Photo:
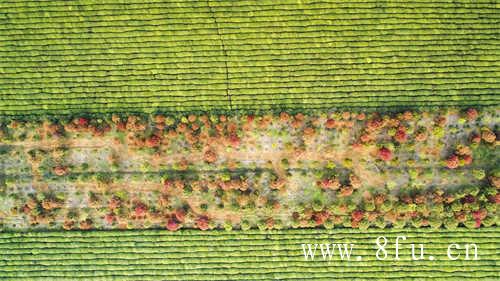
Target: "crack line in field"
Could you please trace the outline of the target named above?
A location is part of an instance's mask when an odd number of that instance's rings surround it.
[[[230,110],[232,110],[232,104],[231,97],[229,93],[230,88],[229,85],[229,74],[228,61],[228,57],[225,44],[224,43],[222,35],[220,31],[220,28],[217,20],[216,15],[210,4],[210,0],[207,0],[207,5],[209,9],[212,18],[215,24],[217,33],[219,38],[223,54],[224,54],[224,62],[226,74],[226,95],[228,99]]]

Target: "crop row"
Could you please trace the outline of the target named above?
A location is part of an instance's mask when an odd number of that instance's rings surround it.
[[[186,62],[203,63],[199,60],[204,60],[208,63],[219,62],[259,62],[256,58],[271,59],[275,61],[293,59],[297,66],[302,65],[300,58],[310,58],[315,57],[324,64],[333,67],[344,65],[360,66],[369,63],[374,65],[383,64],[392,68],[398,67],[418,66],[420,62],[434,66],[463,66],[472,64],[479,67],[492,63],[496,57],[494,53],[499,47],[486,41],[480,47],[474,48],[476,60],[464,60],[463,55],[456,54],[468,43],[464,42],[453,44],[436,44],[424,46],[416,46],[399,50],[394,45],[392,52],[384,51],[382,47],[371,48],[363,47],[346,47],[340,46],[334,49],[324,48],[312,51],[307,44],[285,48],[274,48],[265,51],[249,47],[232,50],[226,50],[228,57],[222,57],[221,50],[217,48],[199,48],[196,54],[186,50],[180,50],[175,54],[169,53],[170,48],[146,46],[140,49],[118,45],[118,49],[112,56],[117,60],[125,58],[130,59],[129,63],[136,62],[146,65],[153,65],[152,57],[157,58],[159,63]],[[77,66],[86,66],[93,60],[102,61],[101,66],[105,66],[111,60],[111,55],[102,53],[100,48],[83,48],[77,51],[69,49],[61,50],[53,50],[41,53],[35,50],[27,50],[24,57],[20,57],[16,51],[1,51],[2,55],[6,59],[26,64],[40,62],[44,62],[49,66],[65,66],[65,63],[71,62]],[[395,56],[399,57],[397,62],[386,61],[387,59]],[[440,48],[441,52],[437,55],[434,48]],[[85,57],[74,57],[78,54]],[[177,61],[172,61],[171,58],[177,58]],[[423,61],[414,62],[417,58]],[[336,59],[333,62],[326,59]],[[293,66],[294,64],[288,64],[285,66]],[[364,56],[370,56],[369,60]],[[237,58],[238,54],[242,58]],[[460,64],[456,65],[459,60]]]
[[[161,79],[176,77],[180,80],[189,80],[196,84],[197,79],[206,79],[205,75],[216,75],[209,80],[215,82],[227,75],[230,82],[243,82],[249,79],[249,83],[252,78],[267,78],[271,80],[277,77],[285,79],[298,79],[302,76],[312,76],[320,78],[327,76],[340,80],[347,78],[353,79],[366,80],[378,78],[384,80],[395,80],[408,78],[423,79],[426,74],[434,74],[443,77],[450,76],[455,78],[457,74],[468,73],[469,77],[480,77],[484,74],[495,70],[494,59],[479,59],[475,61],[463,61],[451,57],[444,61],[434,62],[430,60],[426,62],[431,69],[408,62],[392,63],[374,62],[369,69],[363,69],[363,62],[344,64],[339,63],[329,64],[326,59],[318,59],[316,65],[307,65],[304,60],[293,59],[294,64],[275,61],[273,66],[258,65],[252,66],[228,65],[228,73],[221,69],[217,71],[200,64],[196,70],[185,67],[174,68],[169,67],[159,70],[153,70],[154,63],[146,63],[139,66],[132,64],[124,65],[122,71],[106,71],[101,69],[107,65],[97,66],[92,66],[86,62],[81,62],[81,65],[74,66],[74,70],[69,70],[64,75],[58,76],[55,71],[46,74],[46,76],[34,75],[35,71],[27,70],[14,80],[3,77],[4,85],[15,85],[31,77],[35,81],[48,83],[57,81],[65,82],[65,78],[71,78],[81,74],[82,79],[88,80],[88,77],[98,79],[108,74],[110,81],[120,80],[126,75],[147,81],[149,76]],[[332,71],[343,71],[334,76],[326,74],[321,68],[326,68]],[[20,72],[23,67],[15,67],[10,72]],[[86,67],[93,67],[93,71],[81,72]],[[210,64],[224,63],[221,61],[215,61]],[[62,67],[54,64],[53,67],[57,69]],[[409,73],[413,73],[414,77],[408,77]],[[60,80],[53,80],[57,76]]]
[[[445,29],[440,34],[413,34],[409,32],[405,34],[389,34],[385,35],[378,32],[374,32],[365,34],[357,32],[352,32],[342,36],[336,36],[332,34],[334,32],[306,32],[302,34],[293,33],[274,35],[271,37],[265,37],[265,34],[252,35],[248,36],[243,34],[235,35],[224,35],[222,40],[230,46],[273,44],[299,44],[316,42],[321,43],[332,43],[334,39],[341,46],[348,44],[354,47],[361,46],[366,46],[373,42],[383,42],[379,45],[402,45],[406,42],[427,42],[456,41],[457,43],[466,40],[472,41],[481,40],[487,40],[493,44],[496,42],[495,37],[496,33],[492,31],[483,34],[478,32],[464,33],[453,35],[448,35]],[[114,44],[118,43],[145,44],[145,46],[158,45],[163,45],[170,41],[170,45],[187,47],[186,45],[195,47],[202,46],[219,46],[213,44],[215,40],[219,40],[222,38],[214,32],[213,34],[199,35],[176,35],[174,34],[162,36],[151,36],[144,32],[142,36],[119,37],[119,36],[114,37],[111,32],[106,36],[90,38],[82,38],[83,36],[74,39],[58,38],[42,38],[38,39],[39,43],[35,40],[21,39],[7,41],[3,44],[6,49],[31,50],[41,49],[49,47],[55,50],[60,49],[68,49],[79,46],[83,47],[92,46],[99,46],[104,49],[109,45],[108,41],[113,37]],[[368,37],[378,36],[381,38],[370,38]],[[196,44],[192,44],[191,41],[196,41]]]
[[[336,94],[330,92],[326,89],[319,88],[317,94],[309,94],[304,91],[299,91],[296,89],[283,88],[282,91],[274,90],[256,90],[254,96],[248,96],[242,91],[231,93],[233,103],[241,102],[243,104],[248,101],[252,102],[259,101],[268,102],[275,105],[296,104],[298,99],[312,105],[316,102],[335,104],[341,106],[344,104],[362,105],[369,104],[375,106],[377,102],[393,101],[394,102],[398,101],[403,102],[412,101],[425,103],[440,102],[444,105],[451,101],[466,102],[465,97],[469,100],[485,100],[490,99],[498,101],[499,97],[489,89],[468,88],[460,93],[455,94],[437,90],[414,91],[418,93],[411,96],[405,94],[406,92],[402,90],[390,90],[368,91],[366,93],[358,95],[351,95],[346,91]],[[59,99],[65,103],[64,107],[72,105],[95,105],[90,107],[95,107],[99,104],[105,104],[109,107],[133,105],[149,104],[155,106],[149,102],[165,103],[160,106],[167,108],[170,106],[198,106],[220,104],[225,104],[225,99],[222,91],[212,91],[212,95],[193,96],[183,99],[180,91],[170,91],[172,95],[162,95],[163,91],[145,93],[145,95],[136,97],[132,97],[128,95],[131,91],[123,91],[116,96],[95,98],[91,100],[83,100],[85,96],[76,95]],[[62,107],[63,105],[46,98],[41,98],[37,104],[32,104],[31,99],[14,99],[17,103],[12,105],[10,100],[5,100],[0,103],[4,107],[0,110],[31,108],[29,107],[39,108],[42,106],[54,107]],[[167,104],[168,101],[178,102],[175,104]],[[266,93],[272,93],[272,96],[266,95]],[[209,96],[209,98],[203,98],[203,96]]]
[[[320,36],[334,32],[337,38],[357,36],[370,36],[377,35],[382,36],[407,35],[418,36],[422,35],[427,36],[442,36],[446,30],[448,36],[462,36],[467,35],[469,36],[479,34],[484,35],[497,33],[491,24],[481,24],[479,25],[471,25],[467,32],[461,30],[457,30],[457,26],[453,27],[444,27],[438,26],[424,27],[417,25],[412,28],[379,29],[371,27],[365,30],[351,27],[343,28],[336,26],[321,26],[318,28],[308,28],[307,26],[282,28],[279,31],[280,36],[276,35],[276,28],[270,28],[266,29],[254,27],[240,30],[232,30],[226,31],[222,29],[224,41],[239,38],[244,33],[246,38],[252,37],[257,38],[261,38],[266,35],[275,38],[289,38],[291,34],[297,35]],[[201,40],[206,39],[210,40],[214,33],[214,28],[203,27],[198,30],[170,30],[163,27],[158,28],[156,25],[155,28],[149,28],[147,32],[128,28],[117,27],[113,28],[96,28],[95,32],[87,34],[88,39],[106,37],[112,34],[119,38],[131,38],[141,36],[147,38],[152,37],[171,36],[175,36],[180,39],[185,39],[195,35]],[[81,39],[86,37],[78,32],[62,32],[57,29],[52,29],[52,33],[31,34],[8,32],[1,32],[12,38],[0,41],[30,40],[35,41],[39,40],[56,39]],[[162,33],[158,36],[156,32]]]
[[[33,23],[45,18],[44,16],[48,14],[54,17],[56,21],[75,14],[82,17],[97,16],[102,20],[114,19],[123,20],[145,15],[152,15],[164,14],[167,10],[172,16],[167,19],[176,19],[185,17],[194,18],[208,18],[213,14],[223,21],[229,19],[237,22],[240,18],[257,17],[274,17],[278,15],[288,16],[298,14],[304,16],[333,16],[337,14],[342,15],[371,15],[375,17],[389,14],[406,18],[411,18],[415,15],[419,16],[422,15],[443,15],[454,14],[465,17],[472,18],[471,13],[489,15],[495,17],[496,8],[492,5],[481,7],[459,8],[461,7],[441,7],[437,10],[436,7],[403,7],[406,3],[397,7],[384,7],[383,10],[368,6],[358,8],[354,7],[345,7],[341,8],[337,7],[332,3],[323,3],[323,5],[317,5],[310,3],[300,6],[291,7],[285,3],[279,3],[273,7],[264,5],[261,2],[253,0],[253,5],[241,6],[243,5],[235,5],[230,8],[219,8],[212,4],[202,3],[202,5],[192,5],[189,7],[178,7],[162,8],[148,7],[146,3],[140,7],[127,7],[127,14],[115,14],[121,7],[116,5],[102,6],[95,6],[97,9],[77,9],[77,5],[69,4],[65,7],[73,6],[76,10],[56,10],[48,6],[37,7],[37,10],[29,10],[18,7],[13,7],[7,3],[8,7],[2,7],[10,14],[14,15],[13,22]],[[26,17],[31,13],[34,17]],[[254,12],[251,14],[247,13],[250,11]],[[214,3],[219,1],[210,1]]]
[[[358,20],[354,22],[345,20],[340,20],[334,24],[327,25],[322,21],[315,19],[311,19],[306,22],[296,19],[290,21],[290,25],[278,25],[285,32],[295,31],[302,32],[306,30],[339,30],[343,31],[362,30],[372,31],[407,30],[424,30],[438,27],[443,30],[456,30],[460,24],[466,24],[470,25],[472,30],[477,29],[490,29],[492,23],[497,23],[499,20],[491,19],[486,19],[478,23],[473,21],[460,19],[454,20],[450,20],[441,23],[430,21],[423,22],[418,19],[396,23],[389,23],[385,22],[375,26],[371,25],[369,21]],[[186,26],[180,22],[150,19],[149,21],[139,19],[126,26],[122,23],[112,20],[104,22],[90,22],[95,33],[121,33],[134,32],[141,28],[148,27],[150,31],[155,30],[164,31],[166,25],[170,31],[187,31]],[[0,28],[1,33],[12,35],[20,35],[29,36],[48,35],[52,37],[56,34],[60,34],[60,26],[54,23],[49,23],[45,22],[32,28],[31,27],[11,30]],[[258,31],[269,31],[273,29],[259,21],[255,22],[248,22],[237,22],[241,25],[242,31],[248,29],[247,33],[255,33]],[[203,30],[208,31],[212,29],[207,28],[207,23],[213,24],[213,21],[208,20],[204,22],[194,22],[189,27],[192,31]],[[234,22],[224,22],[219,25],[221,30],[226,34],[236,34],[237,28],[233,26]],[[87,32],[86,27],[74,24],[70,24],[67,31],[61,34],[76,34],[79,32]],[[36,30],[41,29],[36,34],[30,33],[25,33],[25,30]],[[120,28],[110,30],[111,26]]]
[[[448,0],[436,1],[414,1],[402,4],[402,2],[393,0],[384,2],[384,7],[399,7],[404,6],[409,8],[422,7],[435,7],[444,8],[450,6],[454,8],[459,7],[477,7],[482,6],[487,7],[491,7],[491,1],[452,1]],[[194,1],[171,1],[167,2],[160,0],[149,0],[147,1],[127,1],[127,8],[131,10],[145,7],[152,8],[175,8],[199,6],[204,7],[207,3]],[[34,8],[35,10],[40,7],[40,3],[55,10],[59,9],[64,10],[68,3],[64,1],[23,1],[23,6],[19,3],[8,1],[3,2],[0,7],[5,8],[10,8],[16,11],[27,11]],[[319,7],[324,5],[328,5],[339,8],[344,7],[368,7],[375,8],[379,7],[378,1],[353,1],[347,2],[315,1],[310,1],[307,3],[311,6]],[[104,1],[97,2],[91,1],[81,1],[73,5],[79,7],[87,7],[81,10],[94,10],[88,7],[94,7],[100,10],[106,10],[110,8],[115,8],[114,2]],[[240,1],[236,3],[229,1],[218,1],[211,3],[210,7],[255,7],[255,1]],[[280,4],[273,1],[259,1],[260,7],[274,7],[287,8],[290,6],[298,6],[294,1],[280,1]]]
[[[382,100],[378,99],[374,101],[367,99],[363,101],[351,102],[341,102],[342,99],[336,100],[331,100],[319,97],[313,98],[298,95],[292,98],[273,100],[255,101],[232,106],[226,101],[215,102],[207,100],[202,103],[190,100],[183,102],[176,102],[175,104],[158,102],[157,98],[143,98],[141,102],[137,103],[127,103],[122,97],[122,102],[89,102],[81,104],[70,105],[66,104],[37,104],[27,103],[23,106],[17,107],[10,105],[7,107],[1,108],[0,112],[5,116],[26,116],[26,114],[37,119],[41,116],[47,116],[47,114],[53,114],[66,115],[84,112],[89,113],[105,113],[122,111],[137,113],[150,113],[158,111],[164,111],[172,113],[207,111],[214,110],[228,112],[232,109],[236,109],[239,112],[247,112],[252,113],[256,110],[277,110],[281,109],[294,110],[299,109],[304,110],[305,108],[310,111],[337,108],[363,109],[372,111],[378,109],[392,110],[407,107],[420,107],[429,108],[443,106],[468,107],[489,107],[498,105],[499,96],[494,94],[483,96],[468,96],[465,94],[453,96],[455,100],[451,100],[448,96],[444,96],[439,100],[431,101],[425,100],[426,96],[416,97],[410,97],[402,99],[387,98],[386,100]]]
[[[433,95],[440,100],[447,99],[439,96],[451,96],[457,98],[467,95],[473,96],[490,94],[494,96],[499,83],[495,82],[483,83],[478,82],[459,84],[423,85],[415,83],[404,85],[385,86],[381,85],[373,86],[353,86],[349,85],[327,86],[303,82],[296,87],[281,85],[274,87],[230,89],[228,94],[232,96],[241,96],[241,100],[261,98],[271,100],[275,98],[308,98],[335,99],[347,102],[367,102],[370,98],[381,99],[381,100],[393,97],[399,97],[411,99],[421,96],[428,96]],[[69,105],[72,96],[76,97],[80,96],[83,100],[77,104],[100,102],[105,102],[126,97],[129,102],[145,102],[151,99],[161,102],[166,100],[182,102],[198,101],[203,103],[210,100],[200,96],[208,95],[213,99],[225,92],[225,86],[221,85],[216,87],[191,86],[183,91],[181,86],[167,86],[159,85],[149,86],[145,85],[129,86],[101,87],[93,93],[107,93],[107,95],[85,99],[88,95],[81,95],[87,90],[92,90],[93,86],[79,87],[77,91],[73,93],[67,88],[58,89],[56,93],[67,93],[68,96],[48,103],[41,100],[39,104],[58,104],[59,100]],[[3,106],[15,106],[14,101],[24,99],[14,98],[13,100],[3,99]],[[15,91],[36,94],[43,93],[43,89],[29,90],[20,90]],[[33,103],[33,99],[25,99],[24,105],[29,105]],[[353,89],[358,89],[360,94],[350,94]],[[143,95],[136,96],[132,94],[142,91]],[[193,94],[186,96],[182,94],[187,92]],[[204,94],[195,96],[196,92]]]
[[[368,80],[360,79],[360,82],[352,82],[348,80],[339,81],[338,79],[311,79],[303,78],[295,79],[303,81],[290,81],[285,86],[281,78],[274,81],[250,81],[246,82],[241,79],[240,82],[213,81],[201,79],[191,84],[189,80],[181,83],[174,83],[164,88],[165,91],[182,90],[220,90],[220,88],[225,88],[227,83],[231,83],[231,91],[258,89],[289,88],[303,88],[320,87],[329,88],[338,87],[342,92],[347,90],[339,87],[350,87],[357,86],[361,91],[369,91],[403,89],[400,87],[407,87],[409,91],[414,89],[415,85],[421,85],[431,81],[432,85],[421,87],[422,90],[431,88],[437,90],[452,89],[458,84],[483,88],[498,88],[500,83],[494,74],[487,74],[478,79],[473,77],[453,77],[441,79],[437,78],[423,78],[407,81],[400,79],[377,79],[374,77]],[[104,87],[98,87],[104,91],[115,88],[124,87],[130,88],[135,87],[153,86],[151,90],[161,90],[162,83],[158,81],[143,79],[138,80],[130,78],[125,81],[108,81],[105,79],[99,79],[108,85]],[[79,89],[78,92],[89,87],[98,86],[101,81],[72,82],[68,81],[64,82],[47,83],[46,89],[58,89],[54,91],[65,91],[66,87],[70,87],[74,89]],[[19,89],[25,90],[30,89],[39,89],[36,85],[31,86],[30,83],[9,88],[13,93]],[[327,87],[322,85],[331,82],[338,84]],[[260,88],[252,88],[255,84]]]

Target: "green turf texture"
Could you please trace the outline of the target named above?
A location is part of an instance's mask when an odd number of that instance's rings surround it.
[[[498,105],[500,101],[499,89],[500,57],[500,6],[497,1],[485,0],[350,1],[266,0],[232,1],[228,0],[188,1],[143,0],[17,1],[0,1],[0,115],[95,112],[129,112],[266,109],[271,108],[316,108]]]
[[[338,229],[330,230],[310,229],[260,232],[255,230],[230,232],[216,231],[207,232],[188,230],[170,232],[161,230],[135,231],[121,231],[0,233],[0,280],[7,280],[272,280],[358,280],[424,280],[441,280],[457,278],[468,278],[465,280],[494,280],[498,275],[500,235],[498,228],[460,229],[454,231],[421,229],[391,230],[369,230],[362,232],[351,229]],[[362,256],[362,261],[342,261],[337,257],[328,263],[316,255],[315,261],[305,261],[301,243],[355,243],[353,256]],[[447,257],[447,246],[452,243],[463,245],[474,242],[478,247],[478,260],[465,260],[463,251],[459,260],[449,261]],[[410,261],[410,243],[424,243],[426,256],[433,255],[436,260]],[[381,234],[391,241],[386,248],[389,252],[389,260],[377,261],[375,255],[377,248],[374,240]],[[407,239],[400,247],[400,261],[394,261],[394,242],[397,235],[406,235]]]

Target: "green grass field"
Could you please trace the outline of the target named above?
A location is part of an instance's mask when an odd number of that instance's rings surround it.
[[[328,230],[310,229],[262,232],[258,231],[244,231],[230,232],[212,231],[208,232],[190,231],[169,232],[161,231],[140,231],[9,233],[0,233],[0,274],[3,280],[269,280],[327,280],[338,279],[361,280],[443,280],[452,278],[466,278],[470,280],[496,280],[498,272],[500,236],[497,228],[484,228],[476,230],[435,231],[423,230],[369,230],[362,233],[355,230],[342,229]],[[343,260],[335,253],[331,261],[324,261],[318,249],[314,261],[305,260],[301,244],[309,243],[354,243],[351,261]],[[389,242],[386,248],[388,255],[387,260],[376,260],[376,240],[378,236],[385,236]],[[426,260],[411,261],[411,243],[424,243]],[[464,244],[475,243],[478,248],[478,259],[474,261],[472,251],[469,260],[465,260]],[[447,255],[447,247],[453,243],[461,245],[461,251],[453,249],[452,258],[461,253],[459,260],[449,261]],[[408,240],[402,241],[399,252],[400,260],[395,262],[395,237],[405,235]],[[361,256],[362,260],[357,262],[357,256]],[[427,259],[432,255],[436,260]]]
[[[495,1],[348,1],[226,1],[83,1],[1,1],[0,6],[0,112],[5,115],[58,113],[127,111],[148,112],[155,111],[234,110],[280,108],[383,107],[495,105],[499,103],[499,6]]]

